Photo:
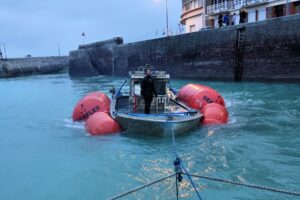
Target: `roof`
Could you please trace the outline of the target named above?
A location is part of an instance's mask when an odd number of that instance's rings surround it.
[[[165,73],[165,71],[152,71],[152,77],[154,77],[156,79],[170,79],[170,75]],[[133,79],[142,79],[146,76],[145,75],[144,71],[130,71],[129,74],[130,78]]]

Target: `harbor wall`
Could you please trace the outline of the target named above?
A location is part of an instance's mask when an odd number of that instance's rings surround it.
[[[18,58],[6,59],[0,60],[0,78],[4,78],[21,76],[30,75],[40,74],[59,73],[67,70],[68,68],[69,62],[68,64],[69,57],[67,56],[61,56],[57,57],[38,57],[22,58]]]
[[[245,53],[244,64],[243,80],[251,81],[254,80],[292,82],[300,82],[300,15],[283,17],[272,20],[263,21],[257,24],[253,23],[246,27]]]
[[[232,81],[236,80],[253,81],[298,82],[300,82],[300,15],[294,15],[253,23],[243,24],[179,35],[131,43],[123,44],[122,38],[115,38],[111,40],[101,42],[79,47],[80,49],[70,52],[70,68],[69,72],[71,77],[85,76],[96,76],[101,74],[127,76],[129,70],[135,69],[139,66],[147,64],[153,65],[158,70],[166,70],[172,77],[187,78],[193,78],[201,80],[225,80]],[[245,36],[244,40],[239,39],[241,30],[244,30]]]
[[[119,37],[108,40],[94,43],[85,45],[80,45],[78,50],[70,52],[69,57],[69,66],[73,66],[69,69],[69,73],[71,77],[83,77],[96,76],[104,74],[111,74],[112,72],[114,60],[114,50],[116,46],[123,43],[123,39]]]

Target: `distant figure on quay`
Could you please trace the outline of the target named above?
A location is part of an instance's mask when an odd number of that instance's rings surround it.
[[[247,13],[245,9],[241,9],[239,15],[240,15],[240,19],[239,23],[241,24],[242,23],[246,23]]]
[[[220,27],[222,27],[223,23],[223,17],[222,13],[220,13],[218,19],[219,28]]]

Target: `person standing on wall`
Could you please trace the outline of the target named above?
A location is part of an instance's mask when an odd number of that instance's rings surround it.
[[[245,9],[241,9],[243,10],[240,10],[240,23],[245,23],[246,21],[247,13]]]
[[[219,28],[220,27],[222,27],[223,23],[223,17],[222,13],[220,13],[218,19]]]
[[[225,17],[224,15],[224,22],[228,27],[229,25],[229,13],[226,13]]]
[[[143,96],[145,104],[145,114],[150,114],[150,109],[151,103],[153,99],[153,94],[156,98],[157,96],[157,94],[154,85],[154,81],[151,75],[151,71],[150,69],[146,69],[146,75],[142,81],[141,86],[141,95]]]
[[[231,25],[236,25],[236,21],[237,17],[236,13],[234,13],[232,19]]]

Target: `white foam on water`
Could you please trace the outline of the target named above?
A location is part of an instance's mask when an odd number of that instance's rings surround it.
[[[64,122],[64,126],[68,128],[71,128],[83,130],[85,129],[84,122],[73,122],[73,120],[69,118],[63,120]]]

